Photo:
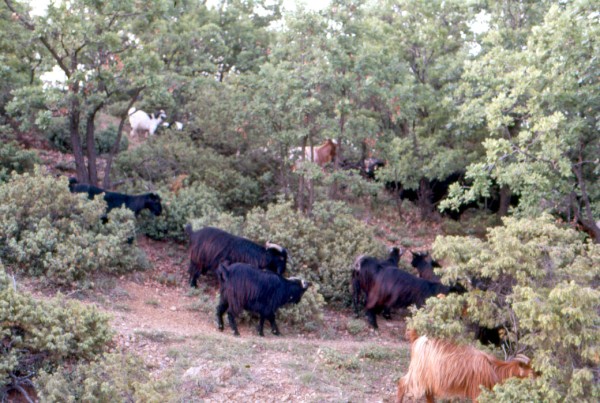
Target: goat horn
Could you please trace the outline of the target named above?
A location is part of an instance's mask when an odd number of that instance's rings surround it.
[[[279,252],[283,252],[283,247],[280,246],[280,245],[267,241],[266,244],[266,248],[269,249],[275,249],[279,251]]]
[[[517,354],[514,358],[513,360],[520,362],[526,365],[529,365],[530,361],[531,361],[530,358],[529,358],[523,354]]]
[[[298,281],[300,282],[303,289],[307,289],[310,285],[311,287],[311,283],[307,281],[302,278],[298,277],[291,277],[287,280],[294,281]]]

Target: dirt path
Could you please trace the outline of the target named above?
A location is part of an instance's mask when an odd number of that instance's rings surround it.
[[[256,336],[254,320],[240,323],[241,337],[233,337],[228,329],[224,332],[217,331],[214,319],[214,309],[216,298],[215,283],[198,292],[191,292],[184,279],[187,258],[184,246],[152,241],[144,238],[138,242],[154,266],[151,271],[121,277],[114,288],[95,297],[99,306],[113,316],[112,324],[117,334],[117,348],[134,352],[143,357],[149,369],[157,379],[170,379],[181,383],[177,399],[184,401],[206,400],[211,401],[393,401],[396,381],[408,364],[408,345],[403,341],[404,321],[399,315],[392,321],[380,321],[380,332],[372,331],[362,319],[356,320],[350,312],[327,311],[320,329],[309,332],[279,323],[284,336],[276,337],[267,332],[264,338]],[[349,326],[350,321],[359,328],[354,330]]]

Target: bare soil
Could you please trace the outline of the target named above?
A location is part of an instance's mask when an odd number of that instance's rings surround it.
[[[351,401],[393,401],[397,380],[406,369],[409,358],[408,345],[404,340],[404,316],[397,312],[392,320],[379,319],[380,330],[374,331],[367,324],[363,317],[356,319],[350,309],[325,312],[323,323],[316,329],[308,330],[279,323],[283,336],[275,336],[265,330],[265,337],[258,336],[255,329],[257,321],[255,317],[239,323],[241,337],[234,337],[227,325],[224,333],[217,330],[214,316],[217,288],[215,280],[203,276],[200,291],[191,291],[185,280],[187,260],[186,246],[154,241],[142,236],[137,242],[154,266],[150,271],[132,274],[97,285],[98,291],[85,295],[83,302],[95,304],[113,316],[112,324],[116,332],[116,348],[141,355],[156,380],[169,379],[179,384],[176,400],[181,401]]]
[[[404,340],[405,320],[402,312],[396,312],[392,320],[378,319],[380,328],[377,332],[369,327],[364,317],[356,318],[350,308],[343,310],[325,310],[323,322],[316,327],[289,326],[280,320],[278,324],[283,335],[278,337],[265,330],[265,337],[258,336],[255,329],[257,318],[239,322],[240,337],[234,337],[227,325],[224,333],[216,329],[214,313],[216,304],[217,284],[215,278],[203,277],[200,290],[192,291],[186,282],[187,255],[186,246],[168,242],[157,242],[142,236],[138,240],[139,247],[144,250],[151,264],[151,270],[126,275],[119,278],[112,277],[98,278],[93,292],[77,292],[72,295],[85,303],[94,304],[112,316],[112,325],[115,331],[115,349],[136,354],[142,357],[155,380],[172,384],[173,394],[165,397],[165,401],[189,402],[200,401],[322,402],[337,401],[380,402],[394,401],[397,381],[407,368],[409,359],[409,344]],[[413,251],[427,249],[437,234],[441,232],[439,224],[422,223],[414,210],[404,210],[400,221],[396,212],[367,213],[369,224],[379,228],[378,236],[390,245],[408,244]],[[72,157],[38,145],[38,152],[50,172],[73,176],[75,167]],[[145,139],[129,138],[133,148],[139,146]],[[51,293],[44,291],[32,289],[40,297],[46,297]],[[410,263],[410,252],[402,258]]]

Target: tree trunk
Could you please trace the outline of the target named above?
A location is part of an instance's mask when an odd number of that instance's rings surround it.
[[[127,107],[125,111],[121,114],[121,118],[119,124],[117,138],[115,142],[112,146],[106,162],[106,164],[103,181],[103,188],[107,189],[111,189],[111,181],[110,177],[111,173],[112,165],[115,155],[117,154],[119,150],[122,137],[123,130],[125,122],[128,116],[129,110],[137,100],[141,92],[145,87],[141,87],[134,90],[134,94]]]
[[[507,215],[510,206],[511,192],[510,188],[506,185],[502,185],[500,189],[500,193],[499,208],[497,214],[499,217],[503,217]]]
[[[304,195],[305,187],[305,176],[300,174],[299,179],[298,190],[296,200],[297,209],[301,211],[305,211]],[[303,139],[301,151],[302,153],[301,160],[305,162],[307,139],[305,136]]]
[[[583,158],[581,148],[579,149],[579,163],[573,166],[572,170],[576,175],[581,193],[581,201],[583,204],[583,214],[581,214],[580,209],[576,209],[575,213],[578,220],[584,228],[594,239],[594,243],[600,243],[600,229],[597,223],[594,219],[586,184],[583,175]]]
[[[84,183],[89,183],[90,180],[88,172],[86,168],[80,136],[79,129],[81,105],[78,97],[79,85],[76,81],[70,85],[70,94],[71,98],[69,108],[69,127],[71,144],[74,156],[78,181]]]
[[[421,178],[418,193],[418,204],[420,211],[422,220],[425,220],[431,218],[431,214],[433,211],[433,205],[431,199],[432,194],[429,182],[426,178]]]
[[[98,179],[96,161],[96,154],[94,137],[95,131],[95,122],[94,122],[97,110],[95,110],[89,114],[86,119],[86,139],[87,157],[89,177],[89,184],[96,186],[98,185]]]

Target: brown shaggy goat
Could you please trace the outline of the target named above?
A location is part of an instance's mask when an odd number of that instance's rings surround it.
[[[328,138],[323,144],[313,147],[306,147],[304,150],[305,154],[304,157],[297,160],[294,166],[294,170],[299,168],[302,164],[302,160],[313,161],[318,165],[322,167],[331,162],[335,159],[337,151],[337,141]],[[291,151],[293,156],[302,154],[302,148],[295,148]]]
[[[425,395],[428,403],[434,402],[435,397],[446,399],[456,397],[469,398],[475,403],[481,391],[480,386],[491,389],[496,385],[511,377],[524,378],[534,376],[534,371],[530,366],[528,357],[520,355],[509,361],[502,361],[492,355],[477,349],[471,346],[457,345],[447,341],[420,336],[410,328],[407,332],[407,337],[411,342],[411,359],[407,373],[398,381],[397,402],[402,402],[406,393],[417,399]]]

